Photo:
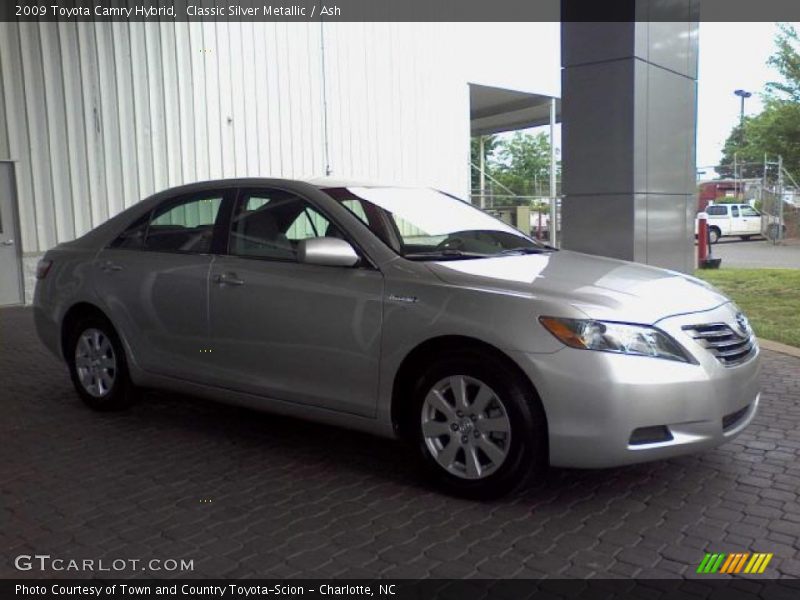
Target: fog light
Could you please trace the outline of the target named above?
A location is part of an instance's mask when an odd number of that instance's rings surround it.
[[[670,441],[674,438],[667,426],[654,426],[648,427],[638,428],[632,432],[629,442],[629,445],[637,445],[650,444]]]

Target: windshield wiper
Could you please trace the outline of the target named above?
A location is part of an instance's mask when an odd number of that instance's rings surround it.
[[[485,258],[490,255],[481,253],[467,252],[455,249],[442,249],[444,250],[421,252],[417,252],[405,254],[404,257],[410,260],[459,260],[468,259]]]
[[[549,252],[556,250],[554,247],[545,245],[542,247],[521,247],[506,249],[500,252],[501,255],[528,254],[539,254]]]

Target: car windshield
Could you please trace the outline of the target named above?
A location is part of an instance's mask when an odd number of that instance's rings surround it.
[[[382,240],[400,255],[412,260],[457,260],[510,254],[545,253],[551,248],[537,242],[513,227],[456,198],[432,189],[384,187],[349,187],[324,190],[341,203],[360,219]]]

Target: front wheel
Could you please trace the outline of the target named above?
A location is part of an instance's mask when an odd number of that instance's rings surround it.
[[[94,410],[103,411],[117,410],[127,407],[135,399],[135,389],[129,377],[123,348],[119,338],[111,324],[103,318],[92,316],[79,320],[72,329],[72,334],[68,342],[68,353],[67,359],[73,385],[83,401]]]
[[[719,230],[715,228],[710,228],[708,233],[709,239],[710,244],[716,244],[719,240],[721,236]]]
[[[533,475],[542,473],[547,464],[547,430],[544,412],[538,398],[520,374],[496,358],[464,355],[443,360],[431,366],[421,377],[416,388],[414,418],[412,424],[413,440],[427,472],[439,486],[456,495],[479,499],[499,497],[521,485]]]

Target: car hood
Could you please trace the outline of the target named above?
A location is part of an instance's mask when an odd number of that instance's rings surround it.
[[[710,310],[730,300],[701,280],[676,272],[640,264],[562,250],[532,255],[516,255],[478,259],[432,262],[426,264],[436,276],[446,283],[466,287],[479,288],[525,295],[542,301],[546,304],[568,305],[592,318],[652,324],[668,316]]]

